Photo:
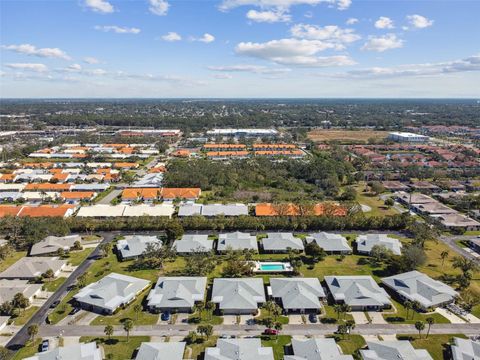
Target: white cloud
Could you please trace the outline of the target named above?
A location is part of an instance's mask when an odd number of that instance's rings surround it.
[[[437,63],[409,64],[392,67],[375,67],[349,71],[343,74],[336,74],[335,77],[350,78],[380,78],[403,77],[420,77],[445,75],[454,73],[480,71],[480,54],[463,59]]]
[[[246,15],[247,18],[253,21],[258,22],[276,23],[277,22],[288,22],[292,19],[290,15],[282,11],[274,10],[261,11],[253,10],[249,10]]]
[[[312,40],[320,40],[329,42],[336,45],[337,48],[339,49],[343,48],[343,44],[353,43],[361,38],[353,29],[344,29],[339,27],[335,25],[332,25],[321,27],[314,25],[302,24],[298,24],[291,27],[290,31],[293,37],[302,38]]]
[[[34,56],[52,58],[56,58],[68,60],[72,59],[64,51],[58,48],[37,48],[33,45],[29,44],[22,44],[18,45],[5,45],[1,47],[4,49],[14,51],[18,53]]]
[[[149,5],[150,3],[149,10],[150,12],[156,15],[162,16],[166,15],[170,6],[170,4],[165,0],[149,0]]]
[[[47,66],[43,64],[37,63],[8,63],[10,64],[6,64],[6,67],[17,70],[24,70],[36,72],[47,72],[48,70]]]
[[[393,20],[388,17],[382,16],[375,22],[374,26],[379,29],[392,29],[394,28],[394,24]]]
[[[360,21],[356,18],[349,18],[348,20],[347,18],[346,24],[349,25],[353,25],[359,22]]]
[[[215,41],[215,37],[212,35],[208,33],[206,33],[201,36],[203,37],[197,38],[192,38],[193,41],[197,41],[205,43],[210,43],[214,41]]]
[[[65,67],[65,71],[72,72],[78,72],[82,70],[82,66],[79,64],[72,64],[66,68]]]
[[[92,10],[96,12],[103,13],[111,13],[115,11],[114,7],[107,1],[105,0],[85,0],[85,5]]]
[[[277,8],[278,9],[288,10],[291,6],[300,5],[318,5],[316,4],[324,3],[336,6],[340,10],[344,10],[348,8],[351,4],[351,0],[223,0],[219,7],[220,11],[227,11],[234,8],[242,6],[256,6],[265,9]]]
[[[96,69],[85,69],[83,72],[84,74],[89,75],[96,76],[100,76],[107,75],[108,73],[107,71],[103,69],[98,68]]]
[[[370,51],[383,52],[387,50],[398,48],[402,48],[404,41],[400,39],[394,34],[390,33],[380,37],[372,36],[369,37],[367,42],[363,45],[361,49],[364,50]]]
[[[86,57],[82,60],[86,63],[89,64],[97,64],[101,62],[97,59],[93,57]]]
[[[162,36],[161,39],[165,41],[170,42],[181,41],[182,39],[181,35],[175,32],[168,32],[167,34]]]
[[[247,72],[259,74],[278,74],[287,73],[292,70],[288,68],[273,68],[265,66],[258,65],[242,64],[237,65],[219,66],[209,66],[208,69],[213,71],[224,72]]]
[[[231,79],[234,77],[230,74],[227,74],[223,73],[221,74],[216,74],[212,75],[214,78],[219,79]]]
[[[138,28],[132,27],[131,28],[127,27],[122,27],[114,25],[106,26],[102,26],[98,25],[94,27],[97,30],[107,32],[114,32],[120,34],[138,34],[142,31]]]
[[[279,40],[274,40],[263,43],[242,42],[237,45],[235,49],[236,53],[238,54],[271,61],[283,65],[293,65],[310,67],[339,66],[352,65],[356,63],[350,57],[344,56],[316,57],[317,53],[327,49],[337,48],[335,44],[330,43],[317,40],[295,39],[281,39]]]
[[[434,21],[427,18],[423,16],[416,14],[412,15],[408,15],[407,18],[409,24],[415,28],[420,29],[429,27],[433,25]]]

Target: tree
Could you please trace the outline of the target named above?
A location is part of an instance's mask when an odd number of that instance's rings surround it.
[[[305,246],[305,253],[312,258],[313,262],[317,262],[322,260],[325,258],[326,254],[325,252],[316,242],[312,241]]]
[[[0,346],[0,360],[7,360],[10,354],[9,350],[3,346]]]
[[[389,197],[391,198],[387,198],[384,203],[386,205],[384,206],[391,207],[395,204],[395,200],[394,202],[393,198]]]
[[[267,328],[272,328],[274,324],[274,322],[272,318],[271,317],[267,317],[263,319],[263,323],[266,327]]]
[[[192,344],[196,342],[197,338],[197,332],[191,330],[185,338],[185,342],[186,340],[187,344]]]
[[[380,244],[378,244],[373,246],[370,252],[370,261],[373,266],[378,266],[383,263],[387,262],[391,259],[393,255],[392,251],[385,246]]]
[[[347,333],[350,334],[353,329],[354,329],[356,325],[355,326],[355,321],[353,320],[347,320],[345,323],[345,325],[347,329]]]
[[[55,275],[52,269],[47,269],[42,275],[43,278],[46,279],[53,279]]]
[[[427,334],[426,333],[426,338],[428,338],[430,332],[431,326],[435,323],[435,319],[432,317],[428,317],[427,316],[426,321],[428,325]]]
[[[412,235],[414,239],[413,244],[423,249],[425,242],[431,240],[435,240],[439,234],[438,230],[434,227],[428,224],[416,221],[409,225],[407,229]]]
[[[341,200],[346,201],[351,201],[355,200],[357,196],[357,192],[354,187],[350,186],[347,186],[344,191],[341,195]]]
[[[78,241],[75,241],[73,245],[72,250],[78,251],[83,249],[82,245],[81,245],[80,241],[76,240]]]
[[[114,327],[111,325],[107,325],[108,326],[105,326],[104,331],[105,335],[109,338],[107,339],[110,340],[112,335],[114,334]]]
[[[216,306],[212,301],[208,301],[206,304],[205,308],[207,309],[210,319],[211,318],[214,310],[215,310]]]
[[[409,311],[412,310],[413,306],[413,303],[411,301],[407,300],[406,302],[405,300],[404,306],[406,310],[406,315],[408,321],[409,315]]]
[[[180,237],[184,234],[184,229],[182,225],[179,221],[175,220],[172,220],[171,222],[167,224],[167,226],[165,230],[167,238],[170,242],[171,242]]]
[[[103,258],[104,256],[104,258],[108,256],[112,250],[112,244],[109,242],[101,244],[99,246],[100,253]]]
[[[241,257],[237,255],[236,257],[231,259],[227,260],[225,265],[223,269],[223,276],[228,278],[249,277],[253,275],[254,263],[246,261]]]
[[[425,264],[427,257],[424,250],[418,246],[413,245],[406,247],[403,251],[402,255],[399,260],[398,265],[404,271],[410,271],[415,270],[419,267]]]
[[[149,243],[141,257],[136,260],[135,261],[134,265],[139,268],[159,269],[163,269],[165,262],[176,258],[176,251],[166,244]]]
[[[134,311],[136,316],[136,321],[138,321],[138,317],[140,313],[142,310],[142,305],[140,304],[135,304],[133,308]]]
[[[415,323],[415,327],[419,334],[419,338],[421,338],[421,333],[425,328],[425,323],[422,321],[418,321]]]
[[[62,248],[58,248],[57,251],[57,256],[61,258],[65,256],[65,250]]]
[[[333,306],[334,310],[337,315],[337,319],[341,318],[340,317],[341,310],[341,306],[338,304],[334,304]]]
[[[29,299],[25,297],[22,293],[19,293],[15,294],[13,299],[12,300],[12,306],[15,308],[21,309],[23,310],[27,308],[30,304],[30,303]]]
[[[440,255],[441,261],[442,259],[442,263],[441,266],[443,270],[445,260],[448,258],[449,254],[449,252],[447,251],[442,251]]]
[[[82,288],[86,286],[87,280],[87,273],[85,273],[81,275],[77,278],[77,286],[78,288]]]
[[[31,339],[31,341],[33,341],[35,340],[35,336],[38,334],[39,328],[38,324],[33,324],[28,327],[27,332]]]
[[[277,332],[277,338],[278,340],[278,336],[280,332],[283,328],[283,327],[282,323],[278,322],[275,322],[274,327]]]
[[[376,195],[380,195],[379,194],[384,192],[385,191],[385,187],[379,182],[378,181],[374,181],[368,186],[370,186],[370,190]]]
[[[131,319],[127,319],[124,321],[123,328],[127,334],[127,343],[129,340],[130,331],[133,329],[134,325],[132,320]]]
[[[206,324],[204,325],[199,325],[197,328],[197,332],[206,337],[208,341],[209,337],[213,334],[213,326],[210,324]]]
[[[347,335],[348,330],[347,326],[344,324],[340,324],[337,329],[337,333],[341,335],[341,336],[343,339],[346,333]]]
[[[10,301],[6,301],[0,305],[0,312],[5,315],[11,316],[14,312],[14,308],[11,302]]]
[[[343,313],[343,319],[344,317],[345,319],[346,313],[351,311],[351,306],[347,305],[349,304],[343,303],[340,306],[340,312]]]

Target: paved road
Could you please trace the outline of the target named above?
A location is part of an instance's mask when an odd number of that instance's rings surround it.
[[[480,264],[480,260],[479,258],[474,256],[473,254],[466,251],[461,247],[457,245],[456,241],[461,240],[466,240],[474,238],[474,236],[470,236],[461,235],[457,236],[441,236],[440,239],[443,242],[447,245],[453,250],[465,257],[469,259],[475,260],[476,262]]]
[[[64,326],[51,326],[45,325],[40,328],[40,336],[71,336],[104,336],[104,326],[80,326],[76,325]],[[138,326],[133,329],[130,334],[134,336],[186,336],[188,332],[196,329],[196,326],[190,325],[151,325],[147,326]],[[394,324],[365,324],[356,326],[353,332],[360,335],[419,334],[414,325]],[[334,333],[337,329],[337,325],[315,324],[308,324],[304,325],[286,325],[283,327],[282,334],[289,335],[324,335]],[[478,335],[480,332],[480,324],[434,324],[431,329],[430,334],[449,334],[462,333],[468,335]],[[241,336],[252,335],[260,335],[264,330],[265,326],[247,325],[220,325],[213,328],[216,335],[236,335]],[[124,331],[122,326],[115,326],[115,335],[123,335]]]
[[[23,346],[28,339],[28,327],[33,324],[44,324],[51,305],[56,301],[61,300],[66,296],[68,292],[67,288],[74,284],[79,276],[85,273],[95,260],[100,251],[99,246],[97,246],[87,259],[78,266],[61,286],[57,290],[31,318],[16,334],[8,343],[7,347],[14,350]],[[100,244],[106,243],[112,241],[114,237],[119,233],[112,232],[110,233],[99,233],[104,238]]]
[[[98,200],[97,204],[105,204],[110,205],[111,201],[117,197],[122,193],[122,190],[120,189],[113,189],[111,192],[99,201]]]

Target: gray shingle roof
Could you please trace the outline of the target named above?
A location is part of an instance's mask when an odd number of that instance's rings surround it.
[[[162,245],[162,241],[156,236],[144,236],[135,235],[131,236],[125,236],[125,238],[118,241],[116,246],[122,257],[123,258],[128,258],[140,256],[144,253],[146,249],[149,244],[157,244],[160,246]]]
[[[173,243],[173,247],[175,247],[177,252],[180,253],[203,252],[207,252],[213,250],[213,240],[208,240],[208,235],[192,234],[183,235],[181,240],[177,240]]]
[[[304,246],[302,241],[300,238],[294,237],[292,233],[268,233],[266,238],[262,239],[263,248],[267,251],[285,251],[289,248],[293,250],[299,250],[304,251]]]
[[[274,360],[273,351],[272,347],[261,347],[261,339],[252,338],[250,339],[219,339],[217,342],[217,346],[213,348],[206,348],[205,355],[205,360]]]
[[[155,286],[148,295],[147,299],[149,307],[164,308],[192,308],[196,301],[203,301],[205,294],[205,290],[207,281],[207,277],[160,277]]]
[[[182,360],[185,349],[186,342],[143,342],[140,347],[138,352],[134,360]]]
[[[219,308],[223,310],[254,310],[258,309],[258,304],[265,302],[265,292],[262,278],[234,278],[230,279],[224,278],[216,278],[213,283],[212,298],[212,302],[219,304]]]
[[[66,261],[53,258],[41,257],[24,257],[19,260],[7,269],[4,272],[0,273],[0,278],[21,279],[33,279],[40,276],[48,270],[52,269],[55,274],[62,269],[66,265]]]
[[[401,251],[402,245],[400,241],[385,234],[368,234],[364,235],[359,235],[356,240],[357,246],[358,251],[364,253],[370,253],[374,245],[381,245],[392,251],[396,255],[401,255]]]
[[[396,275],[382,279],[382,283],[395,291],[400,295],[412,301],[419,301],[423,308],[427,308],[452,301],[459,294],[449,286],[439,281],[437,281],[424,274],[417,271],[411,271],[405,273]]]
[[[82,303],[113,311],[123,304],[128,303],[135,298],[138,293],[149,286],[150,282],[147,280],[137,278],[116,273],[111,273],[100,280],[81,289],[78,294],[74,296],[74,299]]]
[[[74,244],[77,241],[81,242],[81,237],[78,235],[71,235],[62,237],[50,236],[47,237],[43,240],[33,245],[30,251],[30,255],[33,256],[54,253],[60,248],[65,250],[69,250]]]
[[[248,215],[248,206],[244,204],[209,204],[207,205],[203,205],[202,210],[202,215],[205,216],[219,216],[217,215],[233,216]]]
[[[325,281],[336,302],[342,301],[351,306],[386,306],[391,304],[388,295],[384,289],[380,288],[371,276],[325,276]]]
[[[429,353],[423,349],[415,349],[409,341],[401,341],[397,340],[395,341],[367,341],[368,350],[360,350],[360,354],[364,360],[400,360],[398,359],[407,360],[433,360]]]
[[[454,345],[451,346],[452,356],[453,360],[473,360],[480,359],[480,342],[467,339],[454,338]]]
[[[312,339],[301,340],[293,338],[292,341],[292,346],[294,355],[286,355],[283,360],[353,360],[352,355],[343,355],[340,350],[339,346],[336,344],[335,340],[330,338],[318,339],[310,338]]]
[[[27,280],[8,280],[4,279],[0,281],[0,304],[4,304],[2,303],[13,300],[14,296],[18,293],[22,293],[26,298],[30,298],[34,295],[38,293],[41,289],[43,285],[41,284],[29,284]]]
[[[318,279],[319,278],[270,278],[270,284],[273,298],[282,298],[282,307],[285,309],[321,309],[319,298],[325,298],[325,294]]]
[[[57,360],[61,359],[76,360],[102,360],[102,354],[100,349],[98,349],[95,342],[90,343],[69,345],[70,346],[60,347],[49,351],[38,353],[34,356],[26,358],[25,360]]]
[[[236,232],[232,233],[228,233],[220,234],[217,245],[217,251],[226,251],[227,249],[238,250],[250,249],[253,250],[258,251],[258,245],[257,241],[256,236],[253,236],[248,233]]]
[[[313,242],[318,243],[316,244],[327,252],[351,252],[352,250],[348,243],[346,238],[338,234],[329,233],[323,232],[311,234],[306,237],[306,242],[309,243]]]

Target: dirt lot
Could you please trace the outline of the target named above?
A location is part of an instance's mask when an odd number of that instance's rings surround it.
[[[337,141],[341,142],[362,143],[367,143],[368,139],[372,138],[376,140],[381,140],[388,136],[388,131],[362,130],[334,130],[318,129],[312,131],[308,133],[308,137],[315,142],[322,142]]]

